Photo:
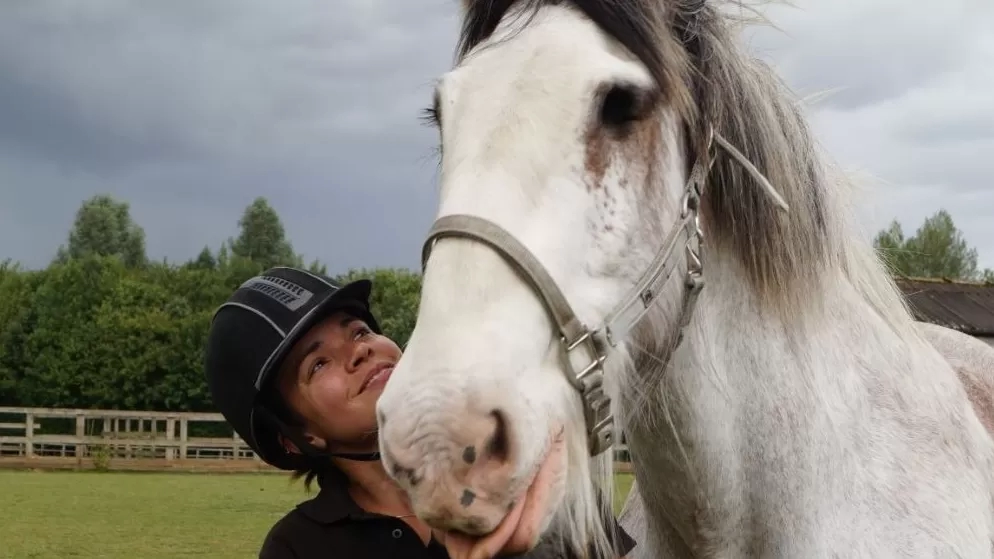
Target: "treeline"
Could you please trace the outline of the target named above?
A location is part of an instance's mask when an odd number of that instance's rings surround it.
[[[202,373],[203,349],[212,313],[244,280],[274,265],[304,266],[303,257],[295,253],[277,214],[262,197],[249,204],[238,223],[239,234],[216,249],[206,248],[185,263],[153,262],[146,255],[144,230],[131,219],[127,204],[106,196],[97,196],[82,203],[66,242],[46,269],[28,271],[10,261],[0,264],[0,406],[103,408],[145,410],[213,411]],[[906,239],[897,222],[877,236],[874,242],[897,275],[994,280],[992,271],[978,269],[976,250],[968,246],[946,212],[940,211]],[[364,276],[374,280],[373,308],[387,334],[403,346],[414,326],[420,290],[420,275],[404,269],[355,270],[335,279],[343,283]],[[326,265],[315,260],[306,267],[327,276]]]
[[[979,267],[979,252],[968,243],[963,234],[956,226],[949,211],[941,209],[926,219],[913,235],[906,237],[900,223],[894,220],[887,229],[878,232],[873,241],[876,249],[895,275],[974,281],[994,284],[994,269]]]
[[[128,218],[127,204],[101,195],[85,202],[78,213],[68,241],[45,270],[26,270],[10,261],[0,264],[0,406],[101,408],[147,410],[213,411],[202,368],[204,343],[213,311],[246,279],[273,265],[304,265],[285,237],[277,215],[262,198],[250,204],[239,223],[240,235],[213,251],[206,247],[198,256],[180,264],[150,261],[145,255],[143,231]],[[414,326],[421,276],[403,269],[352,270],[338,281],[370,276],[374,281],[373,307],[387,334],[402,344]],[[313,261],[308,268],[326,274],[325,265]]]

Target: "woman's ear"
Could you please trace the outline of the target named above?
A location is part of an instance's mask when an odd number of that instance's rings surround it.
[[[322,438],[313,435],[309,433],[305,432],[304,435],[304,439],[306,443],[315,448],[322,450],[326,450],[327,446],[326,441]]]
[[[295,454],[299,455],[302,454],[296,444],[295,444],[287,438],[280,434],[278,434],[279,440],[281,445],[288,454]]]

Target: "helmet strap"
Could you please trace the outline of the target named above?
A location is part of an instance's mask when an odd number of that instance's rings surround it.
[[[366,462],[378,461],[380,458],[380,452],[358,453],[336,453],[316,447],[308,442],[297,430],[287,424],[263,406],[257,406],[256,410],[267,416],[269,420],[279,427],[281,435],[287,439],[295,445],[301,454],[309,458],[329,458],[336,457],[350,460]]]
[[[342,458],[350,460],[368,462],[378,461],[381,456],[379,452],[371,452],[369,453],[327,453],[327,456]]]

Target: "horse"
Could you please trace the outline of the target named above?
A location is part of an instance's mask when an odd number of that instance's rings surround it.
[[[994,348],[972,337],[949,328],[920,321],[918,328],[921,333],[953,367],[964,386],[984,426],[990,431],[994,428],[994,393],[990,389],[994,382],[991,377],[994,372]],[[636,479],[632,484],[623,505],[619,520],[624,530],[637,540],[645,539],[647,532],[647,517],[644,503]],[[637,547],[627,559],[651,559],[660,556],[659,552],[643,547]]]
[[[769,67],[739,46],[733,14],[711,0],[464,0],[455,64],[438,82],[427,117],[439,134],[439,204],[422,252],[423,282],[416,325],[377,405],[381,461],[410,499],[414,513],[434,527],[479,535],[491,533],[525,503],[517,529],[527,535],[555,534],[579,556],[613,557],[602,518],[612,499],[611,445],[625,432],[646,515],[639,553],[647,557],[990,557],[994,532],[994,441],[970,395],[994,393],[989,369],[969,388],[918,328],[892,278],[860,228],[852,208],[852,183],[815,142],[798,100]]]

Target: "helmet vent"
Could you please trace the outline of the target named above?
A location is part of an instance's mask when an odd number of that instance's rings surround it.
[[[314,294],[297,284],[279,277],[269,276],[257,276],[245,282],[242,287],[254,290],[268,296],[282,304],[290,310],[295,311],[308,302]]]

